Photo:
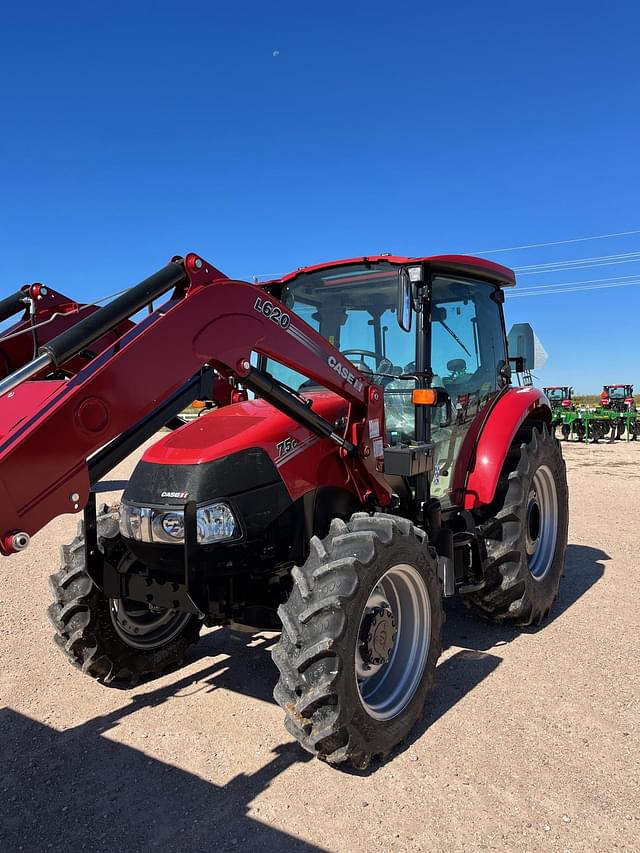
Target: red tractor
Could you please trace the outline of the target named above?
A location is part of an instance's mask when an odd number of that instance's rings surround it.
[[[624,413],[628,411],[635,411],[635,403],[633,395],[633,385],[617,384],[613,385],[604,386],[601,395],[600,404],[603,408]]]
[[[444,597],[459,595],[482,616],[523,626],[540,624],[557,598],[567,539],[567,481],[560,446],[550,432],[551,412],[544,394],[532,387],[512,388],[503,314],[504,289],[516,284],[512,271],[489,261],[465,256],[360,258],[308,267],[260,286],[231,280],[196,254],[188,254],[38,345],[35,359],[23,362],[0,382],[0,547],[5,555],[27,548],[31,537],[59,514],[84,511],[77,538],[62,550],[62,567],[50,578],[54,600],[49,609],[56,640],[71,663],[104,684],[131,684],[181,664],[203,625],[229,625],[249,631],[282,630],[273,656],[280,673],[274,696],[284,711],[287,729],[309,751],[330,762],[365,768],[372,759],[386,756],[412,729],[432,688],[441,645]],[[166,424],[172,428],[147,449],[130,478],[119,505],[97,511],[94,485],[121,461]],[[211,401],[211,412],[184,426],[175,417],[194,399]],[[135,324],[128,319],[168,293],[168,297]]]

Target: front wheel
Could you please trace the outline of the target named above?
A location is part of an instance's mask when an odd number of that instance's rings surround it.
[[[549,432],[545,424],[531,430],[529,440],[513,446],[503,472],[490,518],[481,520],[480,529],[486,542],[485,588],[467,596],[467,603],[484,615],[498,621],[511,621],[520,626],[539,625],[549,612],[558,594],[564,563],[568,529],[568,491],[565,465],[559,443]]]
[[[81,522],[75,541],[61,549],[61,569],[50,577],[50,586],[54,600],[47,612],[55,630],[54,639],[72,664],[104,684],[119,683],[132,687],[141,679],[157,676],[183,662],[186,649],[198,640],[201,624],[195,616],[177,611],[164,609],[126,599],[109,599],[94,584],[86,569],[84,536]],[[98,542],[118,536],[118,509],[105,506],[97,516]]]
[[[283,624],[281,638],[272,655],[281,675],[273,694],[285,713],[285,726],[306,750],[333,764],[348,762],[356,768],[365,769],[373,758],[383,758],[406,737],[420,716],[432,684],[441,647],[442,605],[435,555],[427,544],[425,535],[407,520],[388,515],[357,513],[346,523],[335,518],[325,539],[312,538],[309,558],[302,567],[293,569],[293,588],[287,603],[278,610]]]

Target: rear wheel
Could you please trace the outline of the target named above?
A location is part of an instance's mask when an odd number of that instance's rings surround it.
[[[512,621],[521,626],[540,624],[547,615],[557,597],[564,563],[568,523],[568,493],[565,465],[559,443],[550,435],[546,425],[533,428],[527,441],[513,446],[502,475],[497,497],[490,514],[480,525],[487,546],[486,586],[481,590],[466,597],[468,604],[483,614],[497,621]]]
[[[285,727],[308,751],[333,764],[349,761],[354,768],[366,768],[373,758],[383,758],[406,737],[420,716],[432,682],[441,646],[442,604],[435,556],[422,533],[407,520],[388,515],[357,513],[347,523],[334,519],[326,539],[312,538],[308,562],[293,571],[293,588],[288,601],[279,610],[283,625],[281,638],[272,655],[281,675],[273,695],[285,712]]]
[[[561,429],[561,433],[562,435],[564,440],[568,440],[570,435],[571,429],[569,425],[567,424],[562,424]]]
[[[159,675],[166,670],[181,665],[186,649],[197,641],[201,623],[192,615],[151,606],[126,599],[108,599],[94,584],[86,570],[84,534],[80,523],[78,534],[70,545],[61,547],[61,569],[49,579],[54,601],[47,611],[55,630],[54,639],[74,666],[105,684],[120,682],[132,687],[142,678]],[[104,506],[97,518],[99,540],[118,536],[118,509]]]

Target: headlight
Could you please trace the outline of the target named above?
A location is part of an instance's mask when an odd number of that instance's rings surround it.
[[[138,507],[122,504],[120,516],[120,532],[124,537],[137,541],[168,544],[184,544],[184,511],[175,509],[167,510]],[[197,533],[197,542],[204,545],[236,538],[239,532],[239,526],[231,509],[226,503],[216,502],[197,509],[196,517]]]
[[[154,542],[164,542],[172,544],[184,542],[184,513],[180,511],[160,512],[156,511],[152,511],[151,518],[151,537]]]
[[[236,535],[237,526],[235,518],[230,508],[225,503],[216,503],[197,509],[197,540],[199,544],[209,544],[214,542],[232,538]]]

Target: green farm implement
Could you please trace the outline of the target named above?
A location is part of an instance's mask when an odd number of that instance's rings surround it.
[[[637,439],[640,434],[640,413],[634,410],[623,412],[612,411],[598,407],[589,408],[585,407],[563,410],[556,418],[554,412],[554,425],[559,426],[563,438],[567,440],[574,439],[580,441],[596,443],[601,440],[606,439],[613,441],[624,438],[628,441]]]
[[[577,405],[574,399],[574,389],[570,386],[549,386],[544,388],[544,392],[549,401],[552,411],[552,425],[560,430],[563,438],[595,443],[605,439],[612,441],[621,439],[636,440],[640,434],[640,412],[636,409],[632,385],[610,385],[603,388],[600,405],[593,407]]]

